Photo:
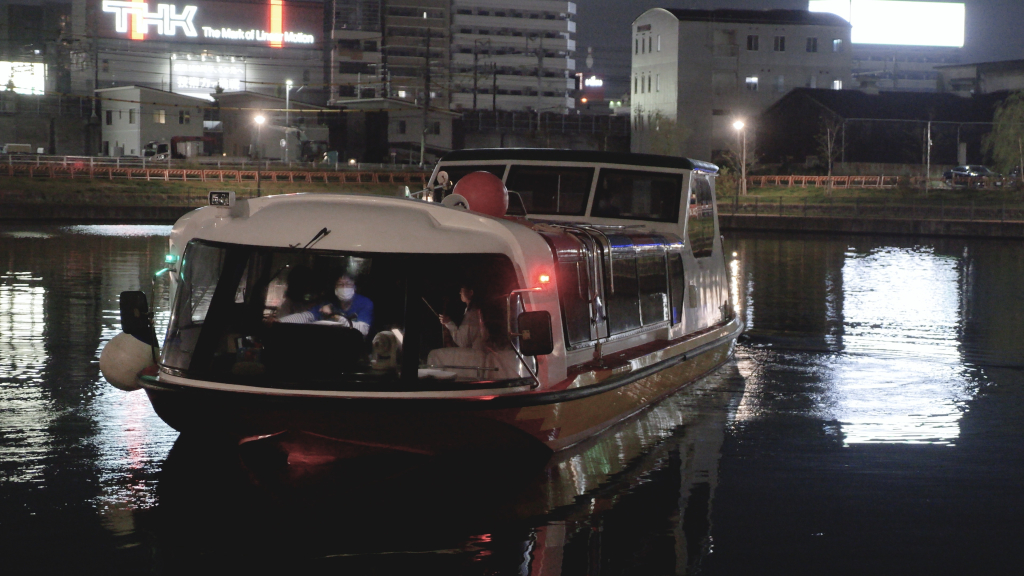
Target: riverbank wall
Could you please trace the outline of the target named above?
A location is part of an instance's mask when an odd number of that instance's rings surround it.
[[[1024,239],[1024,221],[888,218],[729,214],[720,214],[720,228],[724,231],[761,231],[791,233],[889,235],[966,237]],[[54,222],[171,224],[196,207],[180,206],[128,206],[53,204],[32,203],[28,204],[0,204],[0,222],[41,223]]]
[[[724,231],[762,231],[796,233],[888,235],[919,236],[971,237],[1019,239],[1024,239],[1024,221],[887,218],[867,218],[845,217],[731,214],[720,214],[720,228]]]

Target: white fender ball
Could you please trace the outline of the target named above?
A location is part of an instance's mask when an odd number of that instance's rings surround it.
[[[151,346],[128,334],[122,332],[116,336],[103,348],[100,358],[100,369],[105,379],[116,388],[126,391],[134,391],[141,387],[137,381],[137,376],[141,371],[154,364]]]

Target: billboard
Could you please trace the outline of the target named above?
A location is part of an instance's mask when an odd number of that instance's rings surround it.
[[[851,42],[855,44],[872,44],[953,47],[963,47],[965,36],[965,21],[966,11],[964,3],[893,0],[810,0],[808,9],[813,12],[826,12],[838,15],[852,24]]]
[[[45,64],[39,63],[0,61],[0,90],[10,89],[19,94],[45,94]]]
[[[268,46],[274,48],[297,47],[313,48],[323,37],[323,4],[310,2],[286,2],[282,0],[259,0],[241,1],[219,0],[186,0],[180,3],[160,3],[156,0],[95,0],[99,5],[96,15],[96,29],[99,36],[106,38],[147,41],[256,46]]]

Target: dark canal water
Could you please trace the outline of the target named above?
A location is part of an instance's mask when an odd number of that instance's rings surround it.
[[[897,238],[733,235],[728,241],[734,287],[750,330],[733,363],[633,420],[546,463],[509,461],[437,462],[409,470],[399,462],[371,461],[308,469],[267,468],[201,438],[180,438],[154,415],[143,393],[121,393],[104,382],[98,371],[99,350],[118,330],[116,295],[126,289],[150,288],[150,273],[162,266],[168,226],[3,227],[0,231],[0,555],[2,573],[235,573],[620,575],[703,574],[1019,574],[1024,560],[1024,329],[1024,245],[1010,242]]]

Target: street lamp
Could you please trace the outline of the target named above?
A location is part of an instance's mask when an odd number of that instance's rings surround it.
[[[745,196],[747,194],[746,181],[746,140],[745,123],[741,120],[736,120],[733,124],[734,129],[738,131],[742,139],[741,152],[741,176],[738,188],[738,194]]]
[[[256,147],[257,165],[256,177],[257,183],[257,197],[261,197],[261,189],[260,166],[262,160],[261,147],[261,128],[266,119],[263,115],[257,115],[254,120],[257,126],[257,149]]]
[[[285,163],[289,162],[288,129],[290,125],[290,91],[293,85],[293,80],[287,79],[285,83],[286,87],[286,107],[285,112],[286,116],[285,127]]]

